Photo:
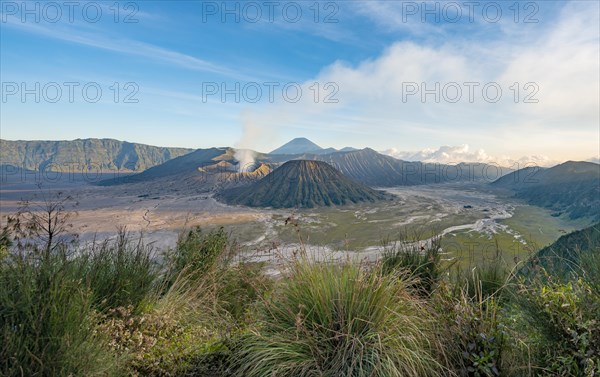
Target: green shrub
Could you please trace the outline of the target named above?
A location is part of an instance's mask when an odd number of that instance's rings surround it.
[[[511,310],[516,320],[515,324],[524,332],[533,352],[533,369],[543,376],[600,376],[600,249],[598,241],[598,225],[562,237],[550,247],[543,248],[520,270],[510,296]]]
[[[131,374],[144,376],[149,375],[156,376],[189,375],[203,363],[202,359],[219,348],[219,338],[216,331],[196,322],[183,319],[171,312],[166,313],[160,310],[153,310],[147,313],[135,314],[133,308],[129,306],[112,309],[108,312],[101,326],[102,331],[111,336],[111,345],[116,354],[128,355],[128,369]],[[200,316],[207,313],[196,313]]]
[[[2,262],[4,258],[8,256],[9,254],[9,250],[12,245],[12,242],[10,238],[10,234],[8,229],[9,228],[5,227],[0,231],[0,262]]]
[[[442,343],[447,347],[443,354],[448,367],[457,374],[463,376],[489,376],[514,375],[513,365],[507,356],[510,352],[509,340],[514,341],[510,336],[500,303],[495,296],[484,296],[479,284],[473,296],[469,291],[466,284],[459,289],[443,285],[438,291],[436,296],[432,298]]]
[[[431,324],[426,311],[419,300],[409,294],[409,282],[394,274],[383,274],[379,268],[369,271],[360,266],[349,263],[343,265],[311,263],[301,259],[292,265],[290,275],[284,277],[271,295],[259,304],[257,327],[242,337],[237,344],[233,360],[236,376],[387,376],[418,376],[437,375],[442,371],[432,355],[429,330]]]
[[[298,260],[291,262],[282,279],[272,279],[262,274],[262,265],[232,260],[240,248],[229,240],[223,228],[204,233],[198,227],[181,234],[175,249],[168,252],[162,261],[155,259],[151,249],[121,228],[116,239],[81,247],[70,240],[66,215],[49,238],[41,232],[31,211],[24,211],[10,223],[19,237],[12,237],[8,225],[0,234],[0,376],[108,376],[112,375],[195,376],[287,376],[353,377],[436,376],[600,376],[600,249],[571,252],[568,273],[550,274],[540,267],[529,277],[514,278],[497,251],[495,257],[463,273],[445,274],[449,267],[441,258],[438,238],[426,249],[415,249],[409,241],[385,248],[381,264],[371,265],[335,262],[319,263],[307,261],[305,249]],[[58,205],[51,212],[60,217],[64,209]]]
[[[261,273],[262,265],[238,263],[232,264],[226,253],[230,244],[223,230],[203,234],[198,228],[182,236],[177,248],[171,251],[165,261],[168,268],[165,280],[153,285],[153,290],[142,296],[144,305],[136,307],[130,303],[136,296],[129,298],[125,305],[108,309],[103,316],[102,331],[109,335],[113,351],[117,354],[129,356],[128,361],[129,374],[138,375],[170,376],[199,375],[219,376],[228,364],[230,351],[226,345],[231,335],[243,329],[251,307],[270,283]],[[131,262],[147,259],[131,257]]]
[[[524,314],[531,333],[530,338],[535,341],[535,346],[537,350],[537,365],[542,375],[553,376],[591,376],[600,375],[600,310],[600,297],[596,294],[591,286],[582,279],[574,280],[567,282],[556,281],[547,276],[545,279],[520,285],[515,300]]]
[[[196,375],[202,370],[217,373],[221,369],[219,357],[224,348],[222,339],[233,323],[232,319],[220,305],[217,298],[218,288],[211,279],[195,279],[183,272],[177,278],[165,293],[158,293],[144,312],[136,313],[131,306],[112,309],[103,316],[101,328],[103,332],[109,335],[111,340],[110,345],[115,353],[129,355],[128,365],[131,375],[173,376]]]
[[[132,242],[132,235],[123,228],[118,231],[117,238],[113,241],[107,240],[99,244],[93,244],[84,250],[80,250],[74,260],[80,269],[74,278],[83,280],[93,295],[93,304],[98,310],[106,311],[112,308],[132,306],[136,312],[145,304],[149,295],[155,290],[160,274],[160,267],[153,260],[152,250],[144,245],[141,238],[135,242]]]
[[[480,295],[482,299],[493,296],[499,300],[504,292],[503,288],[507,285],[511,278],[512,274],[508,267],[506,262],[502,259],[501,252],[497,249],[495,254],[492,258],[484,260],[482,263],[472,266],[470,270],[464,271],[457,269],[454,274],[455,280],[455,287],[459,292],[454,292],[459,295],[465,293],[473,299],[478,300]]]
[[[523,359],[523,344],[519,342],[518,334],[511,332],[507,324],[510,320],[506,310],[507,300],[505,291],[509,286],[511,274],[496,243],[496,250],[493,258],[487,258],[481,263],[472,267],[469,271],[461,271],[459,266],[448,281],[444,282],[438,292],[439,294],[432,298],[444,344],[448,347],[445,353],[449,367],[461,376],[487,376],[520,375]]]
[[[580,260],[580,266],[576,276],[582,279],[590,289],[590,293],[595,299],[587,302],[598,304],[600,303],[600,245],[596,245],[595,248],[586,253],[581,253],[579,260]],[[592,310],[599,309],[595,311],[600,313],[600,307],[595,308],[591,308]]]
[[[217,293],[217,299],[222,307],[235,319],[236,319],[242,327],[248,316],[251,316],[250,311],[255,303],[260,300],[262,296],[266,294],[272,289],[273,281],[262,273],[263,264],[245,263],[241,263],[234,265],[228,265],[220,269],[213,276],[217,277],[215,284],[218,288]]]
[[[167,256],[167,262],[170,272],[171,279],[175,279],[185,268],[188,274],[193,274],[199,277],[212,267],[220,258],[227,257],[226,252],[228,245],[228,239],[227,235],[222,227],[217,230],[204,234],[199,226],[181,234],[178,240],[175,250],[171,251]]]
[[[447,267],[442,267],[441,261],[440,237],[433,239],[430,245],[426,247],[420,248],[397,243],[394,247],[385,247],[382,256],[382,267],[384,273],[403,271],[410,275],[413,283],[411,288],[421,295],[430,295],[442,276]]]
[[[63,255],[48,254],[44,259],[29,258],[21,256],[9,256],[0,262],[0,329],[2,340],[0,344],[0,374],[7,376],[63,376],[84,375],[89,376],[100,375],[104,376],[116,374],[119,370],[120,360],[111,353],[105,336],[97,330],[97,318],[92,307],[92,294],[79,281],[71,278],[78,267]]]

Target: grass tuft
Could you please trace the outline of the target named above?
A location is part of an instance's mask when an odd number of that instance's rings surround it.
[[[432,355],[432,346],[429,342],[430,320],[424,313],[420,300],[412,296],[408,288],[411,282],[396,274],[383,274],[380,267],[370,270],[350,262],[341,265],[313,263],[302,258],[292,263],[290,275],[281,280],[272,295],[259,304],[257,326],[240,340],[234,360],[237,375],[242,376],[416,376],[439,375],[441,368]]]

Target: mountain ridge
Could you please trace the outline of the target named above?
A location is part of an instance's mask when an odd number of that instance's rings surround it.
[[[213,192],[223,189],[251,183],[267,175],[273,170],[274,166],[258,161],[252,169],[240,169],[240,162],[235,159],[236,150],[228,147],[198,149],[185,155],[177,157],[162,164],[133,175],[127,175],[98,182],[99,186],[112,186],[133,183],[161,182],[163,187],[176,187],[175,183],[179,183],[178,192],[185,187],[189,190],[207,192]],[[256,153],[258,158],[263,155]]]
[[[591,162],[579,161],[568,161],[550,168],[527,167],[509,174],[493,182],[491,186],[511,190],[516,197],[523,199],[531,204],[547,208],[555,212],[556,217],[565,214],[572,219],[588,217],[600,221],[600,165]]]
[[[340,151],[328,154],[305,154],[293,157],[297,159],[309,159],[327,162],[347,176],[370,186],[379,187],[407,186],[456,182],[492,181],[499,177],[493,175],[503,175],[508,169],[497,170],[495,166],[482,163],[460,163],[456,165],[449,165],[434,163],[427,163],[416,161],[404,161],[391,156],[385,155],[367,147],[363,149],[344,152]]]
[[[12,140],[0,139],[0,164],[13,166],[24,169],[36,171],[43,170],[51,170],[70,171],[70,169],[91,169],[105,171],[142,171],[193,151],[194,149],[162,147],[111,139],[86,138],[88,139],[62,140]]]
[[[572,232],[562,236],[552,244],[545,247],[536,252],[519,271],[519,275],[529,276],[534,275],[539,272],[540,267],[550,274],[556,276],[563,276],[576,271],[572,268],[579,265],[582,253],[600,253],[600,223],[596,223],[586,228]]]

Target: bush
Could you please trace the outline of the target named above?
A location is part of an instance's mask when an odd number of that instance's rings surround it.
[[[458,267],[449,280],[442,283],[437,295],[431,298],[436,311],[442,342],[447,347],[445,353],[449,367],[460,376],[486,376],[519,375],[523,360],[524,350],[517,334],[508,327],[510,317],[506,310],[508,299],[505,291],[509,288],[511,275],[496,243],[496,251],[493,257],[465,272]]]
[[[474,288],[476,293],[472,296],[466,284],[459,288],[442,285],[436,296],[432,298],[436,313],[437,324],[439,327],[440,341],[446,346],[444,354],[447,367],[461,376],[488,376],[515,375],[513,361],[507,355],[511,352],[509,340],[514,341],[510,336],[500,303],[495,296],[484,296],[481,290],[481,283]]]
[[[141,238],[132,243],[132,236],[122,227],[118,232],[117,237],[114,241],[105,241],[99,244],[94,244],[84,250],[80,250],[75,260],[80,269],[74,278],[83,280],[92,294],[94,307],[101,311],[105,311],[119,307],[132,306],[135,311],[139,311],[141,306],[145,305],[148,297],[156,289],[160,274],[160,267],[153,260],[152,250],[144,245]]]
[[[413,283],[411,288],[415,290],[418,294],[427,296],[431,294],[447,267],[442,267],[441,260],[440,238],[433,238],[430,245],[421,249],[416,247],[398,243],[393,247],[384,247],[382,258],[382,267],[384,273],[403,271],[409,274]]]
[[[12,242],[10,238],[10,234],[8,229],[9,228],[5,227],[0,231],[0,264],[3,260],[3,259],[9,255],[9,250],[12,245]]]
[[[249,308],[270,285],[270,280],[262,274],[263,264],[249,263],[232,263],[233,255],[239,251],[237,245],[229,240],[224,228],[205,233],[197,227],[180,235],[176,248],[167,254],[168,280],[167,287],[182,274],[189,280],[197,280],[217,288],[215,298],[235,319],[242,320]]]
[[[259,303],[257,327],[240,338],[233,358],[235,373],[240,376],[416,376],[439,375],[440,367],[432,355],[429,333],[431,323],[421,302],[409,294],[408,287],[411,283],[395,274],[383,274],[379,268],[368,271],[354,264],[332,265],[311,263],[305,260],[298,260],[291,267],[291,274],[281,280],[271,296]]]
[[[131,306],[112,309],[104,316],[101,327],[102,331],[110,336],[112,349],[116,354],[129,354],[128,367],[131,375],[172,376],[195,375],[199,368],[210,369],[210,358],[221,349],[220,334],[226,330],[227,314],[216,303],[214,287],[200,283],[196,280],[189,280],[185,275],[181,275],[165,294],[153,300],[153,305],[144,312],[136,314]]]
[[[600,245],[596,245],[595,248],[586,253],[581,253],[580,258],[580,267],[576,277],[580,277],[590,289],[590,293],[595,299],[588,301],[588,303],[595,303],[596,305],[600,304]],[[600,307],[592,307],[591,309],[600,314]]]
[[[79,267],[62,255],[49,254],[41,260],[19,256],[7,256],[0,263],[0,331],[2,335],[2,341],[0,345],[0,374],[7,376],[61,376],[84,375],[89,376],[100,375],[104,376],[118,374],[120,360],[110,351],[106,337],[96,329],[97,318],[92,307],[92,293],[72,277]]]
[[[600,375],[600,306],[600,297],[596,294],[591,286],[582,279],[574,280],[565,283],[546,277],[546,279],[534,282],[533,287],[530,283],[520,285],[515,299],[523,313],[531,334],[530,338],[535,341],[534,345],[537,351],[537,365],[542,375],[555,376],[591,376]]]
[[[197,228],[181,236],[177,249],[171,251],[165,260],[167,268],[165,279],[158,284],[153,284],[154,289],[148,294],[142,296],[144,305],[135,306],[130,304],[136,296],[125,301],[125,305],[109,309],[103,316],[102,331],[110,335],[113,352],[129,356],[128,363],[129,372],[134,375],[172,376],[199,375],[220,376],[227,364],[230,352],[226,344],[233,333],[237,333],[244,327],[250,308],[269,284],[261,272],[261,265],[239,263],[233,266],[227,254],[230,245],[223,229],[204,234]],[[145,258],[129,258],[134,262]]]
[[[484,262],[473,266],[468,271],[461,271],[458,267],[454,275],[456,279],[455,284],[455,288],[460,292],[454,292],[459,295],[465,294],[472,299],[477,300],[493,296],[499,300],[504,292],[504,289],[511,279],[513,275],[509,269],[507,264],[503,259],[500,251],[497,247],[495,254],[492,258],[484,260]]]
[[[185,268],[188,274],[192,274],[199,278],[208,270],[210,270],[220,258],[228,257],[226,250],[228,246],[228,239],[227,235],[222,227],[217,230],[204,234],[199,226],[181,234],[178,240],[176,248],[167,255],[167,262],[171,279],[175,279]]]
[[[79,247],[71,236],[62,204],[47,203],[46,217],[61,219],[47,235],[40,226],[42,219],[29,209],[22,210],[0,233],[0,376],[109,376],[114,375],[193,376],[320,376],[324,377],[401,376],[529,376],[600,376],[600,249],[596,246],[570,252],[568,272],[549,274],[542,264],[528,274],[524,269],[518,279],[511,275],[497,247],[495,257],[463,273],[445,276],[448,268],[441,259],[438,238],[426,249],[415,249],[409,241],[385,248],[381,264],[321,263],[307,261],[305,249],[288,267],[282,279],[274,280],[262,274],[262,264],[241,263],[231,257],[240,251],[222,229],[203,233],[198,227],[182,234],[176,247],[159,262],[140,239],[135,243],[123,227],[115,240]]]
[[[238,322],[240,326],[244,326],[245,321],[250,320],[252,306],[272,289],[273,281],[262,273],[263,264],[245,263],[240,263],[236,265],[228,265],[220,269],[213,275],[216,279],[215,284],[218,288],[216,298],[222,307]]]

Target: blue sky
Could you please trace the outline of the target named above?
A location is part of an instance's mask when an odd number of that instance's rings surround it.
[[[74,2],[70,9],[64,2],[1,2],[0,68],[2,87],[1,137],[8,139],[65,139],[105,137],[157,145],[191,147],[236,146],[268,151],[294,137],[305,136],[323,146],[369,146],[399,157],[427,160],[532,161],[543,163],[599,156],[600,10],[597,1],[478,1],[474,2],[341,1],[337,2],[193,1]],[[22,97],[23,88],[40,94],[39,104],[33,92]],[[495,96],[496,87],[502,91],[502,97]],[[222,89],[233,91],[222,98]],[[269,100],[269,84],[275,96]],[[294,98],[299,87],[303,95]]]

